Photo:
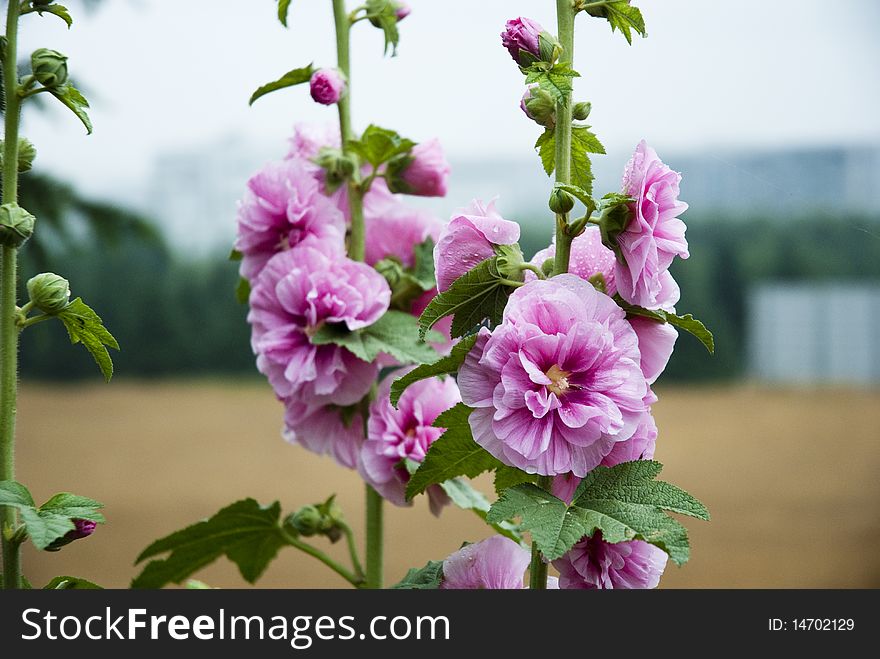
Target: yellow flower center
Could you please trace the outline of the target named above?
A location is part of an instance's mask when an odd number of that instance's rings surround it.
[[[547,389],[558,396],[560,396],[566,392],[570,387],[568,379],[571,374],[572,373],[562,370],[559,366],[554,364],[545,374],[551,381],[551,384],[547,385]]]

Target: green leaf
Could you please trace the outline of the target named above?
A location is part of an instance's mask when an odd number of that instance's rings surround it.
[[[435,268],[433,254],[435,243],[429,235],[425,240],[414,247],[414,266],[412,272],[412,277],[421,287],[425,292],[436,287]]]
[[[439,484],[460,476],[474,477],[484,472],[493,470],[501,466],[500,462],[474,441],[468,420],[472,409],[461,403],[439,415],[432,425],[447,429],[429,448],[425,458],[407,485],[406,498],[410,499],[423,492],[431,485]],[[504,517],[495,521],[504,521]]]
[[[688,332],[697,338],[706,348],[710,354],[714,354],[715,347],[713,334],[705,326],[702,322],[696,319],[690,313],[682,316],[661,309],[651,310],[627,303],[618,293],[614,298],[618,305],[630,316],[638,316],[675,326]]]
[[[571,180],[573,184],[581,188],[588,194],[592,194],[593,176],[589,153],[604,154],[605,150],[595,135],[589,130],[590,126],[575,125],[572,129],[571,172]]]
[[[390,588],[393,589],[439,589],[443,576],[442,570],[443,566],[443,561],[430,561],[422,568],[411,568],[402,580]]]
[[[246,304],[248,303],[251,290],[250,282],[244,278],[239,278],[235,292],[236,300],[241,304]]]
[[[515,467],[503,465],[496,469],[495,473],[494,486],[496,493],[500,495],[503,491],[507,489],[523,483],[535,483],[537,480],[537,475],[533,474],[529,474]]]
[[[366,16],[374,26],[383,30],[385,41],[385,47],[384,52],[386,55],[390,46],[392,49],[392,56],[396,55],[397,48],[399,41],[399,33],[397,25],[398,21],[394,4],[388,0],[367,0],[365,5],[366,9]]]
[[[61,5],[56,4],[52,4],[44,7],[39,7],[35,6],[34,9],[41,17],[44,13],[49,13],[62,19],[66,23],[68,28],[72,27],[73,20],[67,8]]]
[[[80,120],[86,128],[88,134],[92,133],[93,127],[90,119],[86,111],[89,107],[89,103],[81,93],[76,88],[68,84],[49,90],[51,94],[72,111]]]
[[[252,105],[256,100],[265,95],[278,90],[298,85],[309,81],[314,73],[313,64],[309,64],[308,66],[291,70],[276,80],[259,87],[252,95],[249,101],[249,105]]]
[[[36,507],[31,495],[25,486],[13,481],[0,481],[0,506],[9,506],[19,510],[28,535],[36,547],[41,550],[45,549],[56,540],[75,528],[74,519],[84,519],[104,524],[105,518],[99,511],[104,505],[92,499],[67,493],[56,494],[40,507]]]
[[[569,505],[547,492],[531,484],[518,485],[505,491],[489,512],[488,521],[498,521],[518,516],[522,518],[521,529],[530,531],[541,552],[549,561],[560,557],[582,538],[600,531],[604,540],[611,543],[640,539],[655,545],[664,550],[678,566],[689,560],[689,545],[686,529],[663,511],[670,511],[708,521],[710,515],[702,504],[684,491],[667,483],[653,480],[663,467],[655,461],[635,461],[623,463],[612,468],[598,467],[586,476],[574,494],[573,503]]]
[[[59,576],[54,578],[42,588],[45,590],[71,590],[75,589],[80,590],[102,589],[104,588],[87,580],[78,577],[64,576]]]
[[[417,143],[400,136],[397,132],[374,125],[370,125],[364,132],[359,140],[350,140],[347,145],[350,151],[360,156],[375,168],[398,156],[408,154]]]
[[[56,315],[66,328],[72,344],[82,343],[90,353],[102,372],[106,381],[110,380],[113,374],[113,365],[107,347],[119,350],[119,346],[116,340],[104,326],[100,317],[78,297]]]
[[[594,17],[605,18],[609,23],[613,32],[619,29],[630,45],[632,44],[632,38],[631,31],[634,30],[642,36],[647,36],[643,16],[638,8],[630,5],[630,0],[606,0],[594,8],[587,8],[587,12]]]
[[[379,354],[386,353],[403,363],[429,363],[437,359],[437,352],[429,345],[420,341],[416,317],[401,311],[389,310],[375,323],[365,328],[350,332],[344,325],[325,325],[312,336],[311,341],[314,345],[334,344],[346,348],[361,360],[371,362],[375,360]],[[429,340],[442,341],[442,336],[428,336]]]
[[[278,7],[277,12],[279,21],[281,22],[284,27],[288,27],[288,17],[291,0],[278,0]]]
[[[477,490],[469,483],[461,478],[455,478],[439,484],[455,506],[461,509],[473,512],[486,523],[488,513],[490,509],[490,503],[484,494]],[[496,532],[518,543],[524,541],[517,525],[507,520],[493,523],[487,522]]]
[[[442,318],[448,316],[453,316],[451,332],[452,337],[461,337],[470,332],[488,318],[493,327],[502,321],[502,315],[512,288],[503,283],[497,265],[497,257],[491,257],[476,266],[453,282],[448,289],[434,298],[419,318],[420,332],[422,336]]]
[[[392,383],[390,393],[390,399],[393,406],[397,407],[400,397],[407,388],[416,382],[433,377],[455,374],[463,363],[467,355],[476,343],[477,335],[475,334],[464,338],[453,347],[450,354],[432,363],[420,365]]]
[[[558,63],[548,69],[545,63],[540,62],[526,69],[526,84],[538,83],[541,89],[549,93],[556,103],[562,102],[571,95],[573,88],[572,79],[581,75],[572,69],[568,63]]]
[[[286,541],[279,522],[281,509],[278,501],[267,507],[260,506],[254,499],[248,498],[232,504],[208,519],[197,523],[158,540],[145,549],[136,560],[136,564],[153,557],[170,552],[166,558],[150,561],[139,575],[132,581],[132,588],[160,588],[170,583],[181,583],[197,571],[224,555],[237,565],[242,576],[249,583],[254,584]]]
[[[547,175],[551,176],[555,170],[556,144],[555,129],[546,129],[544,133],[540,136],[536,142],[535,147],[538,151],[542,164]]]

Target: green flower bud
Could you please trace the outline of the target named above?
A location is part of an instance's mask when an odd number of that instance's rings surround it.
[[[520,107],[527,116],[538,124],[551,129],[555,127],[556,121],[556,104],[554,99],[548,92],[544,90],[536,83],[532,83],[527,88],[521,100]]]
[[[18,172],[23,173],[29,171],[32,167],[33,162],[36,156],[36,150],[33,144],[26,138],[21,137],[18,141]],[[3,160],[3,140],[0,140],[0,168],[2,168]]]
[[[325,180],[328,191],[332,193],[337,189],[346,181],[351,178],[357,168],[357,164],[351,157],[344,155],[340,149],[322,148],[314,162],[325,170],[326,176]]]
[[[524,275],[521,267],[525,260],[520,247],[517,243],[512,245],[495,245],[494,250],[498,257],[496,262],[499,273],[504,279],[520,282],[524,280]]]
[[[555,188],[551,194],[549,202],[549,206],[552,211],[557,214],[564,214],[568,213],[573,209],[575,202],[574,198],[567,192],[559,188]]]
[[[69,282],[59,275],[52,273],[41,273],[30,279],[27,283],[27,288],[30,299],[37,308],[47,314],[56,314],[65,308],[69,303],[70,293]]]
[[[591,102],[579,102],[573,105],[572,112],[573,119],[579,121],[583,121],[587,119],[591,112]]]
[[[312,505],[306,505],[301,508],[287,518],[289,523],[299,534],[309,537],[319,534],[322,521],[322,515],[316,506]]]
[[[9,247],[19,248],[33,233],[36,218],[16,203],[12,202],[0,206],[0,244]]]
[[[616,253],[620,258],[620,251],[617,238],[628,226],[633,216],[631,205],[633,200],[624,194],[610,193],[603,198],[603,208],[600,218],[600,229],[603,244]]]
[[[547,258],[541,266],[541,270],[544,275],[548,277],[552,276],[553,272],[555,268],[555,258]]]
[[[33,53],[31,57],[32,71],[36,80],[49,89],[53,89],[65,84],[68,79],[67,57],[58,51],[44,48],[40,48]]]

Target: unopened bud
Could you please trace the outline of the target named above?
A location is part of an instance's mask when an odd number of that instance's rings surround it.
[[[411,13],[411,9],[407,3],[401,2],[392,2],[398,22],[404,19]]]
[[[88,537],[93,533],[97,525],[94,521],[82,519],[74,519],[73,521],[75,528],[56,540],[46,547],[46,551],[54,552],[59,550],[64,546],[74,541]]]
[[[31,57],[32,71],[37,81],[47,88],[53,89],[65,84],[68,79],[67,57],[58,51],[44,48],[35,50]]]
[[[573,209],[575,202],[574,198],[567,192],[560,188],[555,188],[551,194],[549,202],[549,206],[552,211],[557,214],[564,214],[568,213]]]
[[[573,105],[572,112],[573,119],[579,121],[583,121],[587,119],[591,112],[591,103],[587,102],[579,102]]]
[[[36,156],[36,150],[33,144],[27,138],[21,137],[18,140],[18,146],[17,169],[20,174],[28,171],[32,168],[33,162]],[[3,141],[0,139],[0,168],[2,168],[3,160]]]
[[[317,535],[321,530],[322,515],[316,506],[312,505],[306,505],[299,509],[288,518],[290,525],[300,534],[307,537]]]
[[[552,96],[546,91],[540,88],[539,83],[532,83],[527,88],[521,100],[520,107],[527,116],[538,124],[552,129],[555,125],[556,121],[556,104]]]
[[[325,105],[332,105],[338,103],[347,91],[347,79],[341,71],[333,68],[323,68],[314,72],[310,80],[310,93],[315,102]]]
[[[30,300],[39,309],[47,314],[56,314],[68,306],[70,297],[69,281],[55,273],[41,273],[30,279],[27,283],[27,288]]]
[[[34,233],[35,217],[16,203],[12,202],[0,206],[0,244],[9,247],[19,247]]]
[[[314,162],[324,169],[326,174],[325,181],[328,191],[333,192],[343,183],[352,177],[357,167],[356,163],[351,157],[344,154],[338,149],[322,148]]]

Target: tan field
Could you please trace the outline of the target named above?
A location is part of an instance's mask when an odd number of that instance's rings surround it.
[[[19,409],[18,476],[41,502],[56,491],[72,491],[105,501],[108,522],[91,537],[52,555],[28,549],[24,557],[26,574],[36,586],[59,574],[77,575],[108,586],[125,587],[135,574],[134,558],[151,540],[206,516],[238,498],[252,496],[265,503],[279,499],[287,511],[335,492],[359,538],[362,531],[362,484],[355,474],[283,442],[279,436],[281,410],[265,385],[222,383],[136,383],[119,381],[110,385],[24,386]],[[693,559],[683,568],[669,567],[661,585],[671,587],[880,587],[880,390],[780,390],[747,387],[695,389],[660,388],[656,414],[660,431],[657,458],[668,465],[663,476],[704,500],[714,516],[710,524],[690,520]],[[486,537],[488,529],[469,513],[449,508],[435,521],[421,500],[412,509],[387,508],[387,581],[396,581],[409,567],[445,557],[464,541]],[[287,548],[257,584],[264,587],[338,587],[347,585],[310,557]],[[245,587],[234,567],[224,559],[197,576],[215,587]],[[488,493],[492,483],[481,479],[478,484]],[[332,551],[342,558],[341,546]]]

